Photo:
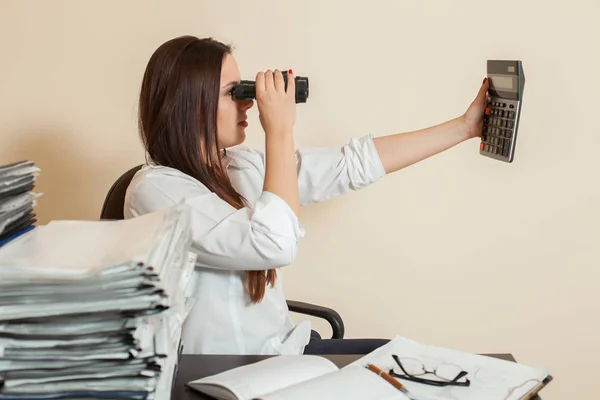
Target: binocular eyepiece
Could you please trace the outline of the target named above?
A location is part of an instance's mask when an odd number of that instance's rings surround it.
[[[247,80],[243,80],[233,88],[232,94],[236,99],[243,100],[248,100],[256,98],[256,90],[255,81]],[[305,103],[309,95],[309,85],[308,78],[298,76],[294,78],[295,86],[295,103]],[[282,72],[285,85],[285,89],[287,90],[287,69]]]

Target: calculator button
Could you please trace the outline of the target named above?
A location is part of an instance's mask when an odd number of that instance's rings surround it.
[[[507,126],[508,128],[512,129],[514,125],[514,121],[512,120],[508,120],[507,123],[508,123]]]
[[[514,119],[515,117],[515,112],[513,111],[508,111],[508,118]]]
[[[510,103],[509,108],[513,109],[515,107],[513,106],[515,105],[511,104]]]
[[[506,107],[506,103],[502,103],[501,107],[502,106],[504,109]]]
[[[491,110],[488,106],[485,110],[485,115],[490,115],[490,112]]]
[[[505,114],[505,110],[500,110],[500,116],[502,117],[504,117],[508,114]]]
[[[484,150],[485,146],[485,143],[482,141],[480,145],[480,150]]]

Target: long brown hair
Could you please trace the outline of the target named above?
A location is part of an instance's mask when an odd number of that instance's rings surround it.
[[[218,147],[217,132],[217,111],[219,98],[222,62],[225,56],[232,53],[231,47],[211,38],[200,39],[192,36],[183,36],[165,42],[152,55],[145,70],[139,100],[139,131],[146,152],[156,164],[174,168],[195,178],[226,202],[238,209],[244,207],[241,196],[233,187],[222,163],[223,156]],[[273,287],[276,280],[276,271],[272,269],[267,271],[247,271],[246,286],[250,298],[253,303],[261,302],[268,284]]]

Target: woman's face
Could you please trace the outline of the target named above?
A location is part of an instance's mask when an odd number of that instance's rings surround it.
[[[245,139],[245,130],[248,125],[246,112],[254,105],[253,100],[235,100],[230,92],[234,85],[240,82],[240,74],[239,69],[234,57],[230,54],[226,54],[222,66],[219,98],[218,102],[217,119],[217,127],[219,146],[220,149],[231,147],[242,143]]]

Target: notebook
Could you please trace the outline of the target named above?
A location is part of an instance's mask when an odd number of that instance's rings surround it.
[[[403,400],[408,399],[403,393],[378,375],[365,368],[360,367],[340,369],[332,362],[323,357],[310,355],[281,355],[263,360],[256,363],[242,366],[215,375],[192,381],[186,385],[190,388],[219,400],[296,400],[317,399],[340,400]]]
[[[547,370],[487,356],[474,354],[423,344],[397,335],[387,344],[341,369],[325,358],[312,355],[285,355],[273,357],[211,376],[189,382],[188,387],[219,400],[297,400],[310,398],[336,400],[384,400],[408,399],[416,400],[529,400],[552,379]],[[406,372],[413,373],[418,377],[441,381],[453,379],[447,372],[467,373],[458,381],[469,385],[437,386],[395,377],[407,391],[406,395],[377,374],[366,368],[367,363],[374,365],[384,372],[403,374],[392,355],[397,355],[400,361],[404,360]],[[424,369],[420,374],[411,369],[411,359],[413,368],[416,360]],[[436,371],[437,375],[425,374],[424,371]]]

